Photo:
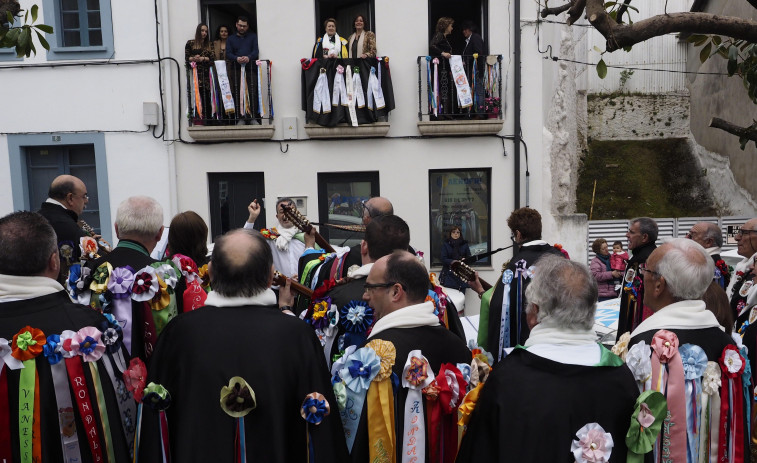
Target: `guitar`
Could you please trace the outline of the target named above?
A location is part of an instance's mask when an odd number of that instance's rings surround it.
[[[460,261],[456,260],[450,264],[450,268],[454,275],[461,279],[462,281],[466,282],[474,281],[476,277],[475,272],[471,267],[464,263]],[[481,278],[478,279],[485,291],[489,290],[493,286]]]
[[[293,208],[285,204],[281,204],[282,211],[286,218],[305,233],[309,233],[313,228],[313,226],[308,219]],[[334,253],[335,251],[331,245],[327,242],[325,238],[316,231],[315,232],[315,241],[321,248],[329,253]]]
[[[290,279],[290,289],[299,294],[311,299],[313,291],[309,288],[295,281]],[[288,278],[277,271],[274,273],[273,284],[282,287],[286,285]]]

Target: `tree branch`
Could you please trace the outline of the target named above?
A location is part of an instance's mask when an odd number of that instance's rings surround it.
[[[628,6],[631,2],[631,0],[624,0],[624,3],[620,6],[616,15],[616,22],[621,25],[623,15],[625,14],[628,8]]]
[[[569,10],[572,6],[574,2],[570,2],[563,5],[556,7],[547,7],[543,8],[540,14],[542,18],[546,18],[547,16],[554,15],[558,15],[565,11]]]
[[[568,17],[567,24],[571,25],[578,21],[586,7],[586,0],[574,0],[574,4],[568,11]]]
[[[725,131],[733,135],[735,135],[741,138],[746,138],[757,143],[757,129],[754,128],[754,125],[749,127],[741,127],[719,118],[713,117],[710,122],[709,126],[715,128]]]
[[[10,12],[14,17],[18,15],[21,9],[20,3],[16,0],[0,0],[0,24],[4,24],[7,23],[7,12]]]

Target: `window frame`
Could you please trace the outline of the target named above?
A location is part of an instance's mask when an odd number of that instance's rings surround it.
[[[355,171],[353,172],[317,172],[318,192],[318,197],[317,201],[318,207],[318,215],[320,223],[325,223],[329,222],[329,203],[328,188],[329,184],[340,183],[365,182],[369,182],[371,186],[370,198],[380,196],[380,175],[379,171]],[[319,232],[326,240],[330,242],[329,228],[325,227],[320,227]],[[329,243],[338,245],[339,243]],[[362,223],[362,214],[360,222]]]
[[[47,53],[48,61],[84,59],[113,59],[114,49],[111,0],[99,0],[100,8],[100,27],[102,38],[102,45],[92,46],[75,46],[69,47],[63,46],[63,31],[61,13],[61,0],[42,0],[44,22],[54,28],[54,33],[46,37],[51,46]],[[87,0],[76,0],[85,6]],[[87,15],[80,10],[80,15]]]

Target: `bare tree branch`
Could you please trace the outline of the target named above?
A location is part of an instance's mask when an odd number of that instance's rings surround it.
[[[556,16],[567,10],[571,8],[574,2],[570,2],[563,5],[556,7],[547,7],[543,8],[540,14],[542,18],[546,18],[548,16],[552,15]]]
[[[620,7],[616,15],[616,22],[621,25],[623,15],[625,14],[628,8],[628,6],[631,2],[631,0],[624,0],[624,2]]]
[[[715,128],[725,131],[735,136],[746,138],[757,143],[757,130],[751,127],[744,127],[738,126],[727,121],[716,117],[713,117],[710,122],[709,126]]]
[[[586,0],[574,0],[574,4],[568,11],[568,18],[567,22],[570,26],[580,19],[583,12],[586,7]]]

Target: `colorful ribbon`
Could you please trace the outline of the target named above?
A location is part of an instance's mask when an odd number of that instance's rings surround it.
[[[678,339],[675,333],[661,329],[654,336],[652,342],[652,383],[654,389],[666,395],[668,402],[668,412],[663,429],[660,454],[663,459],[671,459],[675,461],[685,461],[687,452],[686,437],[686,425],[685,379],[682,362],[678,349]]]
[[[191,62],[190,65],[192,69],[193,83],[193,88],[195,108],[196,116],[202,119],[203,115],[202,101],[199,88],[199,83],[197,67],[197,62]]]
[[[401,381],[402,386],[408,389],[407,397],[403,408],[404,412],[404,429],[402,452],[402,463],[408,463],[417,461],[421,462],[425,461],[426,442],[426,434],[422,390],[427,387],[434,381],[435,377],[426,358],[422,354],[421,350],[414,350],[409,353],[403,369]],[[429,426],[429,430],[433,431],[433,427]],[[433,423],[437,425],[441,423]]]

